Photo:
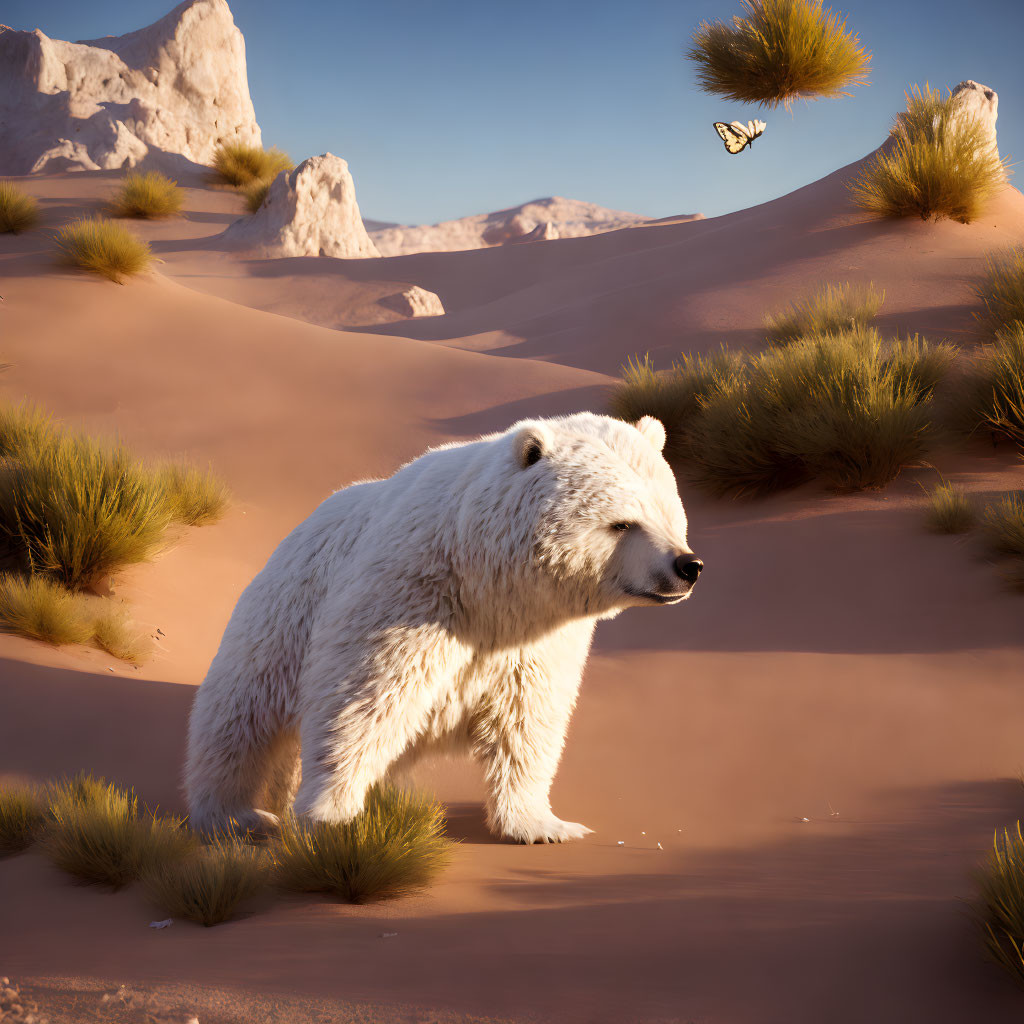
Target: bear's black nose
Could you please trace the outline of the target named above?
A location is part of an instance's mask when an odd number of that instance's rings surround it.
[[[674,568],[677,575],[691,584],[696,582],[704,566],[703,560],[690,554],[678,555],[674,562]]]

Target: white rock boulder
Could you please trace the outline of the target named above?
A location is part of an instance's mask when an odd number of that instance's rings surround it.
[[[354,183],[345,160],[329,153],[307,159],[292,170],[280,173],[272,183],[261,207],[253,214],[232,223],[220,237],[226,244],[267,257],[326,256],[344,258],[375,257],[381,255],[365,230],[356,199]]]
[[[187,0],[151,26],[125,35],[75,43],[51,39],[40,31],[0,30],[0,173],[16,175],[65,169],[112,169],[142,164],[179,171],[195,164],[209,164],[219,143],[231,141],[259,146],[261,138],[247,84],[244,41],[225,0]]]
[[[998,95],[994,90],[972,80],[967,80],[958,84],[952,91],[955,112],[962,120],[974,120],[980,125],[986,141],[998,155],[998,146],[996,124],[998,113]]]
[[[386,296],[378,301],[381,306],[407,317],[418,317],[444,315],[445,311],[441,299],[434,293],[419,286],[414,285],[401,292]]]

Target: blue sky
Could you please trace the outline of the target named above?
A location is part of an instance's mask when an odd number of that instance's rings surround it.
[[[908,88],[927,82],[945,89],[971,77],[997,90],[1000,97],[999,137],[1001,153],[1024,157],[1024,1],[996,0],[966,7],[961,0],[852,0],[834,5],[873,56],[870,84],[841,99],[795,104],[791,114],[721,100],[698,91],[683,52],[697,23],[739,13],[739,1],[705,0],[517,0],[516,4],[490,0],[351,0],[335,2],[234,0],[231,9],[246,38],[250,88],[265,143],[286,149],[296,160],[329,150],[349,160],[365,217],[421,224],[490,211],[554,193],[655,217],[699,211],[713,216],[782,195],[862,156],[881,141]],[[74,40],[131,31],[157,20],[171,8],[172,0],[5,0],[0,19],[17,28],[40,28],[50,36]],[[752,151],[728,157],[710,123],[757,117],[769,123]]]

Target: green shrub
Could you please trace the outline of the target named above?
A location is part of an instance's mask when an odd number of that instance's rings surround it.
[[[927,528],[932,532],[943,534],[958,534],[968,532],[973,526],[977,517],[973,504],[964,489],[951,483],[942,483],[934,488],[928,495],[925,520]]]
[[[85,777],[80,786],[70,783],[55,787],[51,797],[47,821],[40,835],[40,848],[53,864],[82,883],[103,885],[117,889],[137,879],[155,866],[184,858],[194,849],[195,840],[178,819],[163,819],[139,808],[136,794]]]
[[[670,434],[671,451],[685,461],[694,480],[716,495],[758,495],[816,478],[838,491],[883,486],[906,467],[921,464],[935,434],[932,410],[932,388],[955,358],[955,350],[946,344],[932,345],[915,338],[884,347],[873,329],[807,338],[742,361],[724,352],[715,369],[705,361],[686,359],[661,379],[648,365],[630,367],[612,400],[613,412],[630,420],[670,405],[673,397],[680,396],[682,411],[669,410],[664,421]]]
[[[177,182],[158,172],[128,172],[112,201],[112,211],[117,216],[151,219],[171,216],[178,213],[183,205],[185,196],[183,190],[177,186]]]
[[[1014,324],[1024,324],[1024,247],[1018,246],[992,256],[987,260],[984,274],[975,286],[975,293],[983,308],[983,312],[975,315],[985,336],[993,340],[999,332],[1012,328]]]
[[[744,16],[734,16],[730,25],[720,21],[702,23],[692,36],[692,46],[685,55],[697,65],[697,79],[702,90],[737,101],[755,103],[771,108],[790,105],[797,98],[837,97],[850,94],[845,90],[866,81],[871,56],[860,47],[858,36],[847,34],[845,21],[830,11],[822,11],[821,0],[743,0]]]
[[[983,532],[990,547],[996,553],[1024,559],[1024,491],[1007,493],[1000,501],[986,507],[982,521]]]
[[[993,197],[1005,184],[1007,168],[986,138],[984,126],[978,120],[965,117],[950,94],[946,99],[926,85],[923,93],[917,88],[908,97],[906,113],[899,115],[890,137],[890,145],[869,159],[849,186],[854,204],[881,217],[919,216],[923,219],[949,218],[966,224],[977,219]]]
[[[768,315],[765,321],[768,332],[768,340],[774,344],[788,344],[803,337],[866,328],[876,316],[884,299],[884,292],[877,292],[872,284],[858,285],[847,284],[826,284],[810,297]]]
[[[102,218],[83,218],[70,223],[60,230],[56,238],[57,248],[65,262],[99,274],[117,283],[122,283],[122,278],[140,273],[148,267],[151,260],[150,246],[122,225]]]
[[[0,182],[0,233],[10,233],[17,234],[30,229],[38,223],[39,219],[38,205],[36,200],[9,182]]]
[[[228,143],[220,145],[215,153],[213,167],[223,181],[237,187],[244,186],[260,181],[271,181],[282,171],[291,169],[294,165],[287,154],[275,148],[267,150],[257,146],[250,146],[239,143]]]
[[[239,905],[265,888],[269,879],[269,860],[265,851],[230,838],[220,837],[207,846],[199,847],[186,858],[160,862],[152,865],[143,876],[143,883],[149,898],[172,917],[189,919],[210,927],[233,918]]]
[[[1024,323],[1018,321],[999,331],[994,344],[982,352],[976,360],[973,375],[966,383],[967,409],[962,415],[968,431],[984,430],[1009,439],[1024,448]]]
[[[203,470],[184,462],[168,462],[157,466],[154,473],[156,481],[163,491],[165,505],[173,522],[194,526],[208,525],[222,518],[229,504],[229,492],[223,482],[209,470]]]
[[[1003,829],[1002,838],[996,833],[992,850],[986,865],[975,874],[980,897],[980,904],[977,909],[983,947],[990,960],[1004,968],[1017,983],[1024,986],[1024,837],[1019,820],[1014,829]]]
[[[451,844],[444,836],[443,810],[435,801],[401,791],[389,785],[375,785],[368,794],[364,810],[351,822],[339,824],[284,819],[280,836],[272,849],[278,883],[284,888],[305,892],[325,892],[352,903],[402,895],[426,886],[448,861]]]
[[[246,207],[250,213],[256,213],[262,205],[274,179],[260,179],[244,187],[243,191],[246,198]]]
[[[34,842],[39,829],[45,819],[45,803],[37,788],[33,786],[14,784],[0,785],[0,858],[15,854],[27,848]]]

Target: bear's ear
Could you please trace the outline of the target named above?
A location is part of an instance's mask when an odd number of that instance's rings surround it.
[[[634,425],[640,432],[659,452],[664,450],[666,439],[666,430],[661,421],[651,416],[642,416]]]
[[[515,436],[514,442],[517,461],[521,468],[527,468],[537,462],[551,449],[552,439],[546,428],[541,423],[533,423],[520,429]]]

